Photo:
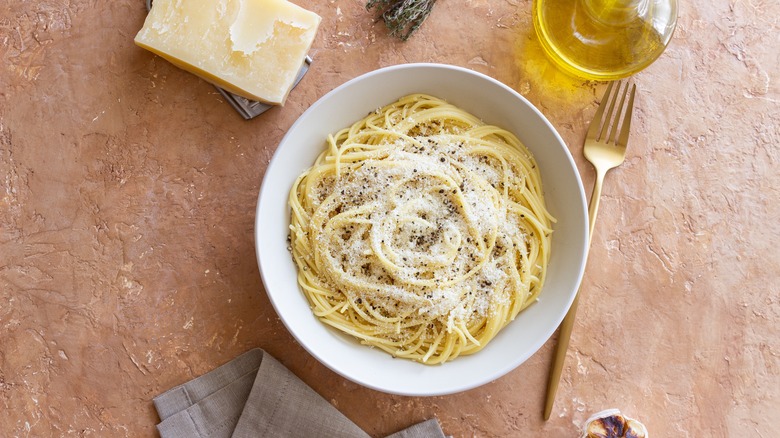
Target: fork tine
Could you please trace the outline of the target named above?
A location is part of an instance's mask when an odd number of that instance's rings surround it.
[[[621,96],[620,102],[617,107],[617,111],[615,112],[614,117],[611,121],[610,129],[604,141],[609,144],[611,140],[612,144],[617,144],[619,132],[619,128],[621,120],[621,116],[623,112],[624,108],[625,99],[629,89],[629,85],[628,82],[623,90],[622,95],[618,89],[615,99],[619,93]]]
[[[588,131],[586,135],[587,138],[596,138],[596,137],[603,122],[602,116],[607,105],[614,83],[615,82],[610,82],[600,103],[589,127]]]
[[[633,108],[634,104],[634,99],[637,85],[633,84],[629,98],[629,99],[618,140],[617,139],[617,144],[621,146],[626,147],[627,145],[632,117]]]
[[[610,126],[613,112],[614,112],[615,106],[616,101],[619,94],[622,81],[617,81],[617,88],[614,94],[610,95],[610,103],[609,108],[607,114],[603,119],[603,125],[599,135],[597,140],[601,141],[608,142],[609,138],[608,134],[608,130]],[[621,111],[618,109],[618,113]]]

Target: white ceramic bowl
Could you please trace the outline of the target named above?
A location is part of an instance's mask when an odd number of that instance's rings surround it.
[[[259,265],[266,291],[283,323],[305,349],[332,370],[352,381],[383,392],[406,395],[442,395],[466,390],[497,379],[523,363],[547,341],[562,320],[573,299],[582,277],[587,243],[587,214],[582,184],[570,153],[558,133],[539,111],[517,92],[490,77],[463,68],[437,64],[404,64],[376,70],[352,80],[331,91],[311,106],[290,129],[281,142],[267,169],[258,200],[255,229],[256,249]],[[412,93],[426,93],[446,100],[493,124],[515,133],[534,155],[540,168],[547,206],[556,219],[548,275],[538,302],[524,311],[495,337],[482,351],[470,356],[463,356],[441,365],[430,366],[403,359],[395,359],[380,350],[367,347],[321,323],[313,314],[297,283],[296,267],[287,248],[289,218],[288,193],[296,177],[311,165],[324,148],[326,136],[354,123],[371,111]]]

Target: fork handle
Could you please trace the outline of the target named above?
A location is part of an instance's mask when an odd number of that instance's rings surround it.
[[[593,235],[601,194],[604,177],[607,172],[596,169],[596,178],[589,205],[589,230],[588,243],[586,251],[589,250]]]
[[[558,341],[556,348],[553,365],[548,379],[547,394],[543,416],[545,421],[550,418],[551,413],[560,380],[562,369],[570,342],[571,334],[575,321],[579,298],[579,290],[560,326]],[[598,209],[605,172],[596,168],[596,179],[590,201],[589,206],[589,229],[588,244],[586,248],[586,260],[594,230],[595,221]]]
[[[547,397],[545,402],[544,417],[546,422],[550,417],[561,375],[563,366],[570,341],[571,334],[575,319],[579,298],[579,292],[575,297],[569,310],[560,326],[558,341],[556,348],[553,366],[550,372],[547,388]]]

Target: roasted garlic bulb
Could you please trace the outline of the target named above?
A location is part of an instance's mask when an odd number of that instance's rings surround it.
[[[583,427],[583,432],[581,438],[648,438],[648,432],[644,425],[638,421],[622,415],[618,409],[610,409],[596,413],[587,420]]]

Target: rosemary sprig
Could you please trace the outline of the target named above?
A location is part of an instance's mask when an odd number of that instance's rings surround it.
[[[367,11],[375,7],[379,10],[378,19],[382,18],[390,32],[391,35],[399,37],[403,40],[407,40],[422,24],[430,13],[436,0],[368,0],[366,5]]]

